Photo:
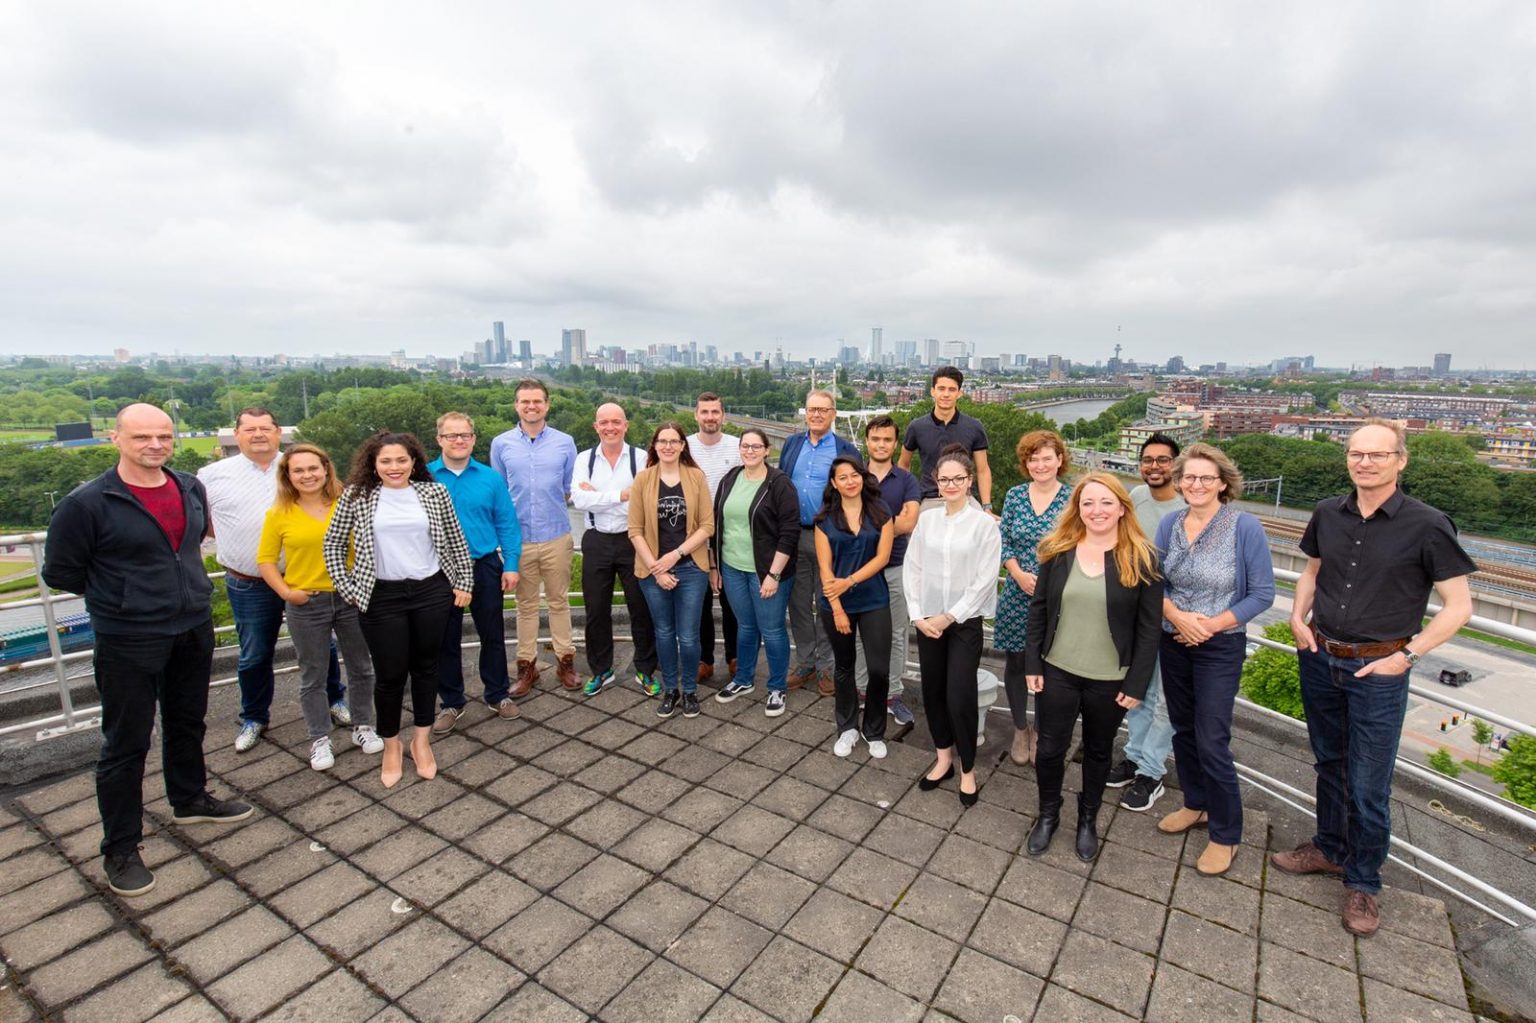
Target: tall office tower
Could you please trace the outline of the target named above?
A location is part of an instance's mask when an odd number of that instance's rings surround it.
[[[488,365],[495,362],[494,341],[491,339],[487,339],[477,344],[477,356],[476,361],[482,365]]]
[[[956,340],[943,342],[941,354],[944,363],[948,365],[959,365],[972,354],[973,346],[964,341]]]
[[[1434,361],[1433,372],[1435,376],[1445,376],[1450,373],[1451,359],[1452,357],[1450,353],[1438,353],[1434,355]]]
[[[939,365],[940,349],[940,343],[938,339],[934,338],[929,338],[924,340],[923,345],[923,365],[932,367]]]
[[[918,343],[914,340],[896,341],[895,349],[896,363],[906,365],[917,361]]]
[[[1028,359],[1027,354],[1014,354],[1012,360],[1012,366],[1018,368],[1024,368],[1028,366]]]
[[[499,350],[506,342],[504,324],[502,321],[493,321],[493,336]]]
[[[531,340],[523,339],[518,342],[519,350],[518,359],[523,369],[532,369],[533,358],[531,346]]]
[[[587,359],[586,342],[586,334],[584,329],[563,329],[562,334],[562,361],[567,365],[577,366],[585,365]]]
[[[883,360],[883,327],[872,327],[868,361],[872,365],[880,365]]]

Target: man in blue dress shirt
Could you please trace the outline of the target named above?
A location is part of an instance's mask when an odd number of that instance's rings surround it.
[[[581,686],[574,664],[575,650],[568,599],[574,545],[566,503],[571,489],[577,452],[573,437],[548,425],[549,397],[546,385],[531,377],[518,382],[515,394],[519,425],[492,440],[489,464],[504,478],[515,506],[522,534],[520,577],[517,586],[517,676],[510,693],[515,699],[526,695],[535,686],[539,672],[537,654],[540,588],[549,607],[549,626],[557,662],[557,676],[564,687],[573,691]]]
[[[510,696],[510,681],[506,656],[503,594],[516,589],[521,555],[521,529],[506,483],[496,471],[471,457],[477,438],[472,418],[463,412],[449,411],[437,419],[437,437],[442,456],[427,466],[437,480],[448,489],[475,566],[470,611],[480,643],[479,666],[486,704],[504,719],[515,719],[520,712]],[[442,708],[432,727],[436,735],[452,731],[466,704],[462,667],[462,624],[464,609],[455,607],[449,617],[440,657],[438,690]]]

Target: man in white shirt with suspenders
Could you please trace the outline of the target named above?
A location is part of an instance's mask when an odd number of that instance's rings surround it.
[[[699,431],[687,437],[687,444],[694,460],[705,475],[712,501],[722,479],[731,468],[741,464],[738,437],[721,431],[724,415],[723,402],[719,395],[712,392],[703,392],[696,400],[695,416]],[[727,668],[727,681],[734,676],[736,663],[737,621],[723,590],[716,593],[707,590],[703,601],[700,628],[701,661],[697,676],[701,682],[713,677],[715,653],[715,627],[713,613],[713,597],[718,596],[722,614],[722,635]]]
[[[634,663],[636,684],[649,696],[658,696],[657,659],[652,622],[634,570],[635,551],[628,534],[628,501],[635,474],[647,465],[647,452],[626,443],[627,415],[619,405],[610,402],[597,408],[594,426],[599,437],[598,446],[578,454],[574,467],[571,496],[573,506],[585,514],[586,528],[581,541],[582,565],[581,580],[586,616],[586,655],[591,675],[582,690],[589,697],[614,684],[612,609],[615,576],[622,583],[635,648]]]

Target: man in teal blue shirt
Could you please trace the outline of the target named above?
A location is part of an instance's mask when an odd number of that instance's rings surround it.
[[[520,713],[511,696],[505,641],[503,594],[515,590],[519,577],[521,532],[513,501],[500,473],[471,457],[477,437],[471,417],[456,411],[443,414],[437,421],[437,440],[443,456],[427,465],[436,479],[448,489],[474,563],[474,580],[470,610],[480,642],[479,668],[486,704],[503,719],[515,719]],[[442,709],[432,728],[439,736],[452,730],[467,704],[462,671],[462,608],[455,608],[449,617],[440,657],[438,686]]]

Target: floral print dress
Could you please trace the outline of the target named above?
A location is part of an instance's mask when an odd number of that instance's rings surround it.
[[[1070,497],[1071,488],[1062,483],[1043,514],[1036,515],[1029,497],[1029,483],[1023,483],[1009,490],[1005,500],[1000,527],[1002,538],[1002,562],[1015,558],[1023,571],[1038,574],[1038,547],[1041,540],[1054,528]],[[1005,575],[997,606],[993,645],[997,651],[1020,652],[1025,649],[1029,607],[1031,599],[1010,576]]]

